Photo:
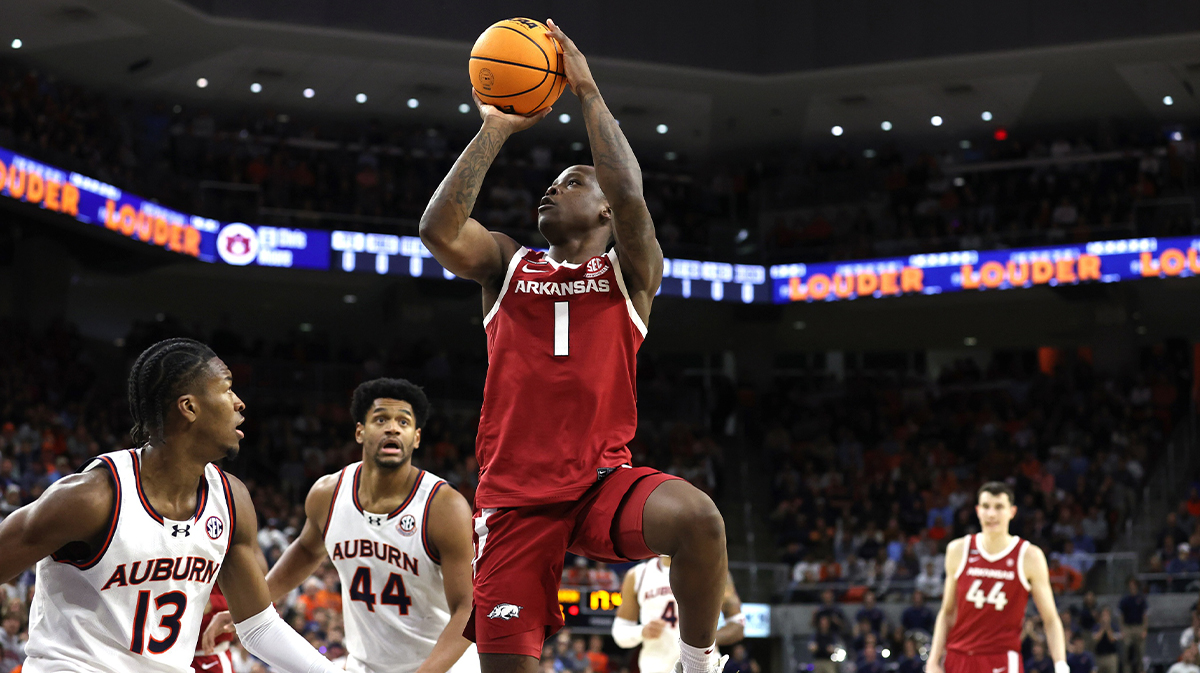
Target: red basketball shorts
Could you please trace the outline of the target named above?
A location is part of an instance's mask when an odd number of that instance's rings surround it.
[[[209,655],[196,654],[191,664],[192,670],[196,673],[233,673],[233,666],[232,653],[229,649]],[[229,645],[225,643],[226,647]]]
[[[968,655],[961,652],[947,651],[943,667],[946,673],[1024,673],[1023,662],[1019,652],[1013,651],[991,654],[974,654]]]
[[[545,639],[559,630],[564,624],[557,597],[566,551],[594,560],[607,563],[621,563],[655,557],[644,541],[642,523],[643,508],[652,491],[666,481],[677,478],[649,468],[619,468],[595,484],[576,501],[524,507],[476,510],[474,518],[474,542],[475,546],[473,610],[463,635],[476,643],[480,653],[516,654],[540,657]]]

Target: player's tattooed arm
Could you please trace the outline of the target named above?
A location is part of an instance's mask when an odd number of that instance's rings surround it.
[[[512,134],[528,128],[548,114],[549,108],[532,117],[507,114],[483,102],[471,92],[483,120],[481,129],[460,155],[432,197],[420,221],[420,237],[441,265],[456,275],[474,280],[485,286],[498,284],[497,279],[502,278],[509,260],[519,247],[506,235],[489,232],[477,221],[470,217],[487,172],[506,141]]]
[[[35,501],[17,510],[0,522],[0,548],[5,550],[0,556],[0,583],[10,581],[27,568],[44,558],[74,543],[79,544],[84,555],[91,556],[101,549],[112,521],[114,497],[113,485],[107,469],[98,468],[79,474],[71,475],[58,480]]]
[[[472,561],[474,553],[472,538],[473,525],[471,508],[463,496],[447,484],[443,484],[435,493],[426,525],[432,549],[440,557],[443,579],[443,588],[451,616],[426,660],[421,664],[416,673],[445,673],[462,657],[470,643],[462,634],[471,614],[472,606]]]
[[[550,33],[562,46],[565,72],[572,90],[580,99],[591,148],[597,181],[612,210],[617,251],[620,256],[626,283],[634,297],[634,304],[644,319],[648,317],[650,304],[661,282],[663,258],[644,196],[640,166],[630,145],[600,93],[584,56],[573,42],[551,19],[547,21]]]

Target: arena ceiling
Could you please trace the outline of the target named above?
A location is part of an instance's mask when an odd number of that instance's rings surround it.
[[[586,52],[611,107],[637,146],[692,153],[803,142],[867,147],[892,138],[955,141],[990,133],[991,129],[1128,119],[1169,123],[1194,121],[1200,113],[1200,2],[1161,2],[1016,0],[1004,3],[835,1],[751,2],[731,14],[728,3],[634,2],[578,3],[464,0],[425,3],[366,0],[31,0],[0,3],[0,49],[20,38],[19,58],[56,75],[117,93],[203,106],[259,106],[282,112],[408,119],[449,124],[475,123],[456,109],[470,95],[465,66],[473,37],[494,20],[510,15],[555,16]],[[568,124],[549,123],[541,132],[581,137],[576,103],[566,99],[555,107],[576,117]],[[369,94],[365,105],[354,102],[356,93]],[[834,125],[845,129],[841,138],[830,135]],[[929,123],[934,114],[945,120],[938,128]],[[310,100],[300,94],[307,87],[317,92]],[[411,97],[421,101],[415,110],[405,105]]]

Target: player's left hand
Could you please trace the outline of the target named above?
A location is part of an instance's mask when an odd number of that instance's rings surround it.
[[[583,91],[596,88],[596,86],[585,57],[572,41],[552,19],[546,19],[550,35],[562,46],[565,73],[569,86],[576,95],[582,95]]]
[[[201,643],[201,649],[206,656],[212,655],[214,651],[216,638],[223,634],[235,632],[232,615],[227,611],[222,611],[215,614],[209,624],[202,636]]]

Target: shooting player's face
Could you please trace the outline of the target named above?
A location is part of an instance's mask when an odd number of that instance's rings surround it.
[[[538,228],[551,244],[563,240],[572,231],[581,231],[600,226],[611,226],[611,210],[596,180],[594,167],[581,165],[568,168],[559,175],[547,190],[538,207]]]

